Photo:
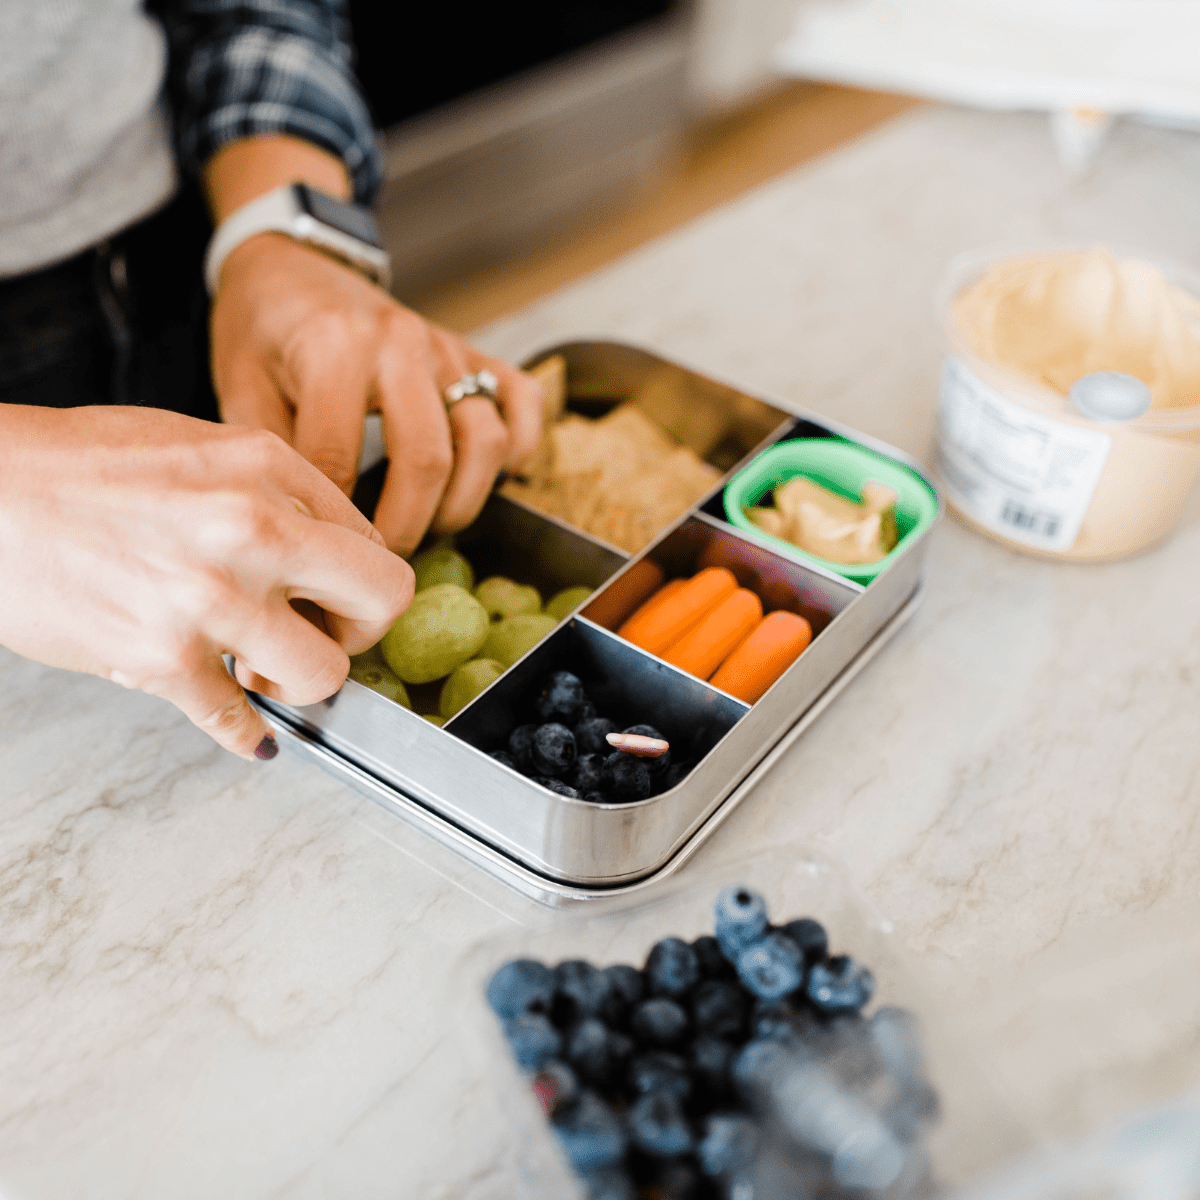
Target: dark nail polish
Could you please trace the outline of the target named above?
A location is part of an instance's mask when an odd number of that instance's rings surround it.
[[[255,757],[261,760],[269,760],[274,758],[278,754],[279,748],[276,738],[271,734],[265,734],[255,750]]]

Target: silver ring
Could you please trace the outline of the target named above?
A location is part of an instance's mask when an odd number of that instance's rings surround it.
[[[473,374],[467,374],[445,389],[443,396],[446,408],[449,409],[466,398],[481,396],[495,403],[498,399],[499,381],[495,374],[485,369]]]

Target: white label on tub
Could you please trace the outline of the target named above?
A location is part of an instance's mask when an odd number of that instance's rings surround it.
[[[1073,545],[1111,447],[1110,434],[1050,419],[1011,401],[979,379],[961,360],[948,356],[944,366],[939,408],[938,465],[949,498],[969,517],[996,534],[1036,549],[1065,552]]]

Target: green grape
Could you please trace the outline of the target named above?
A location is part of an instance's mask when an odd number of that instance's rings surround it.
[[[386,665],[363,664],[357,663],[352,659],[352,666],[348,677],[363,684],[406,708],[412,707],[405,685]]]
[[[411,561],[415,576],[415,591],[420,592],[440,584],[453,584],[470,592],[474,585],[474,573],[470,563],[447,543],[439,543],[417,554]]]
[[[505,577],[493,576],[482,581],[476,588],[474,594],[487,611],[493,622],[525,613],[538,613],[541,608],[541,597],[533,586],[522,586]]]
[[[473,659],[457,667],[446,680],[441,692],[439,706],[442,716],[447,719],[452,717],[503,673],[505,668],[500,662],[489,659]]]
[[[382,653],[381,645],[378,643],[362,653],[350,657],[351,667],[350,676],[354,677],[353,669],[359,667],[378,667],[390,670],[387,665]]]
[[[447,676],[459,665],[476,655],[486,639],[491,626],[485,609],[467,591],[453,584],[438,584],[417,593],[409,607],[395,622],[380,644],[388,665],[407,685],[427,683]]]
[[[556,622],[560,621],[581,604],[591,595],[592,589],[582,586],[577,586],[565,589],[555,594],[545,606],[545,613],[554,618]]]
[[[440,728],[445,724],[446,718],[436,714],[421,714],[423,719]]]
[[[554,618],[543,614],[523,614],[507,618],[492,626],[480,653],[480,657],[495,660],[507,667],[511,665],[551,631],[557,623]]]

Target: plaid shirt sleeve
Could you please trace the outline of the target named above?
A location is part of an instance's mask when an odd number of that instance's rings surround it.
[[[169,47],[167,91],[173,109],[177,150],[183,170],[195,178],[209,156],[231,141],[255,135],[285,134],[304,139],[342,158],[352,178],[356,199],[365,203],[373,197],[381,180],[379,152],[370,116],[354,78],[349,31],[342,0],[149,0],[147,7],[165,28]]]

